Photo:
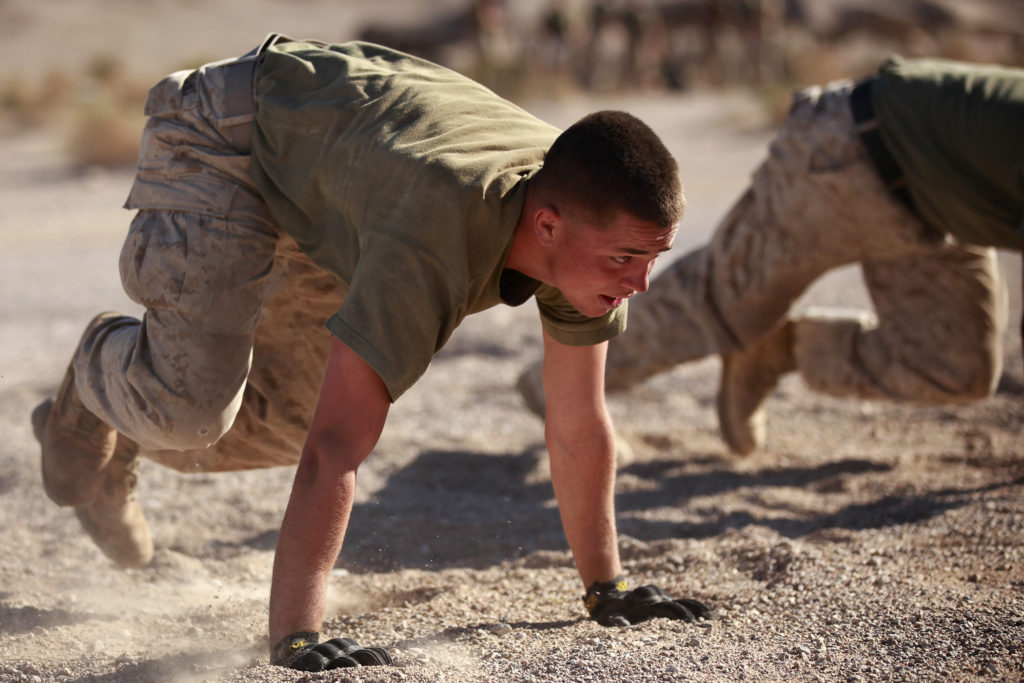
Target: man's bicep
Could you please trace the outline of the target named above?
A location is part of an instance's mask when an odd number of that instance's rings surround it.
[[[341,446],[366,454],[372,449],[380,435],[390,407],[390,396],[384,382],[372,367],[349,347],[335,337],[330,349],[318,400],[309,431],[309,439],[330,442],[335,449]]]
[[[543,382],[549,417],[553,411],[604,409],[604,376],[607,342],[584,346],[573,346],[560,343],[548,334],[546,329],[543,334],[544,342]]]

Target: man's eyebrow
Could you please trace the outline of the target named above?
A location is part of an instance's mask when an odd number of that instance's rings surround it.
[[[636,255],[640,256],[649,255],[651,251],[633,248],[622,248],[622,252],[632,255]],[[671,245],[660,248],[657,251],[658,254],[663,253],[668,251],[671,249]]]

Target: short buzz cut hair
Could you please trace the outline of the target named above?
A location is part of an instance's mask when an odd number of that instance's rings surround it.
[[[653,130],[638,118],[626,112],[609,110],[592,113],[579,120],[559,135],[546,154],[543,166],[536,178],[543,197],[559,208],[584,212],[596,217],[611,220],[618,213],[623,211],[639,219],[664,227],[675,226],[681,219],[686,206],[676,161]]]

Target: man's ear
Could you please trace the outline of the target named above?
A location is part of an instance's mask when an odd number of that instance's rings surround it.
[[[562,224],[561,216],[555,208],[549,205],[544,205],[537,209],[534,215],[534,231],[539,243],[546,246],[550,246],[555,241],[557,234]]]

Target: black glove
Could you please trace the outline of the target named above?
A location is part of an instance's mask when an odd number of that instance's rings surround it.
[[[629,591],[627,581],[621,577],[609,582],[603,583],[595,582],[588,590],[583,599],[588,613],[602,626],[627,626],[639,623],[655,617],[661,617],[692,622],[698,618],[709,619],[711,615],[711,609],[701,602],[691,599],[673,599],[662,589],[651,584]]]
[[[314,672],[339,668],[382,665],[392,665],[393,660],[387,651],[379,647],[361,647],[351,638],[335,638],[318,644],[319,634],[314,632],[298,632],[284,638],[273,647],[270,664],[303,671]]]

